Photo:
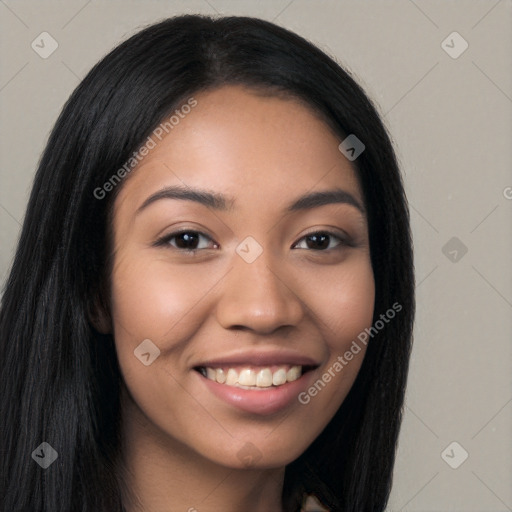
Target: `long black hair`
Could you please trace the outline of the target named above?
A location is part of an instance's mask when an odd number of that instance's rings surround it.
[[[396,302],[402,311],[369,341],[362,367],[349,394],[327,427],[301,456],[286,467],[282,502],[285,512],[298,512],[304,493],[314,493],[330,510],[348,512],[383,511],[389,498],[411,347],[415,305],[413,259],[408,208],[398,165],[390,139],[375,107],[349,73],[315,46],[288,30],[256,18],[187,15],[171,18],[145,28],[115,48],[91,70],[69,98],[56,123],[38,167],[12,268],[5,286],[0,313],[0,386],[3,394],[0,403],[0,494],[2,512],[25,511],[64,512],[122,511],[119,477],[120,373],[112,336],[99,334],[90,322],[93,302],[107,306],[111,262],[111,209],[120,185],[100,200],[94,194],[136,151],[159,123],[192,94],[229,84],[238,84],[271,93],[292,96],[312,106],[342,139],[353,134],[365,144],[365,150],[353,163],[363,194],[368,219],[371,259],[376,289],[374,322]],[[36,464],[30,455],[44,440],[58,452],[58,459],[46,470]]]

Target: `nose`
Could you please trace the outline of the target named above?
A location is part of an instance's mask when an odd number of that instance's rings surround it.
[[[263,252],[253,263],[248,263],[236,254],[233,259],[233,266],[223,280],[216,312],[218,322],[226,329],[246,329],[263,334],[269,334],[285,326],[295,326],[299,324],[304,315],[305,306],[295,290],[293,284],[283,271],[283,265],[278,265],[272,261],[267,251]]]

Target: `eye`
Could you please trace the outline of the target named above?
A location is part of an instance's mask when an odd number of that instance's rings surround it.
[[[169,245],[175,249],[187,253],[193,253],[199,250],[211,248],[217,248],[218,246],[212,239],[203,233],[192,230],[181,230],[164,236],[156,242],[156,245],[161,246]],[[214,247],[203,246],[200,243],[201,239],[208,240],[213,243]]]
[[[298,247],[298,243],[293,247],[303,249],[313,249],[317,251],[325,251],[340,248],[349,244],[348,240],[344,237],[328,231],[320,231],[314,232],[308,234],[301,239],[305,241],[306,247]],[[339,243],[333,246],[332,243],[333,239],[337,239]]]
[[[215,249],[220,246],[204,233],[193,230],[185,229],[164,236],[154,244],[158,246],[169,246],[181,252],[193,254],[200,250],[211,249]],[[312,249],[316,252],[323,252],[340,248],[351,245],[346,236],[339,235],[329,231],[318,231],[307,234],[302,238],[292,247],[302,249]],[[201,240],[206,242],[201,247]],[[333,240],[339,241],[333,245]],[[208,247],[208,240],[212,246]]]

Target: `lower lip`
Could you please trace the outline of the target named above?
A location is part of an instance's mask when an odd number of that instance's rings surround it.
[[[213,394],[227,403],[238,408],[246,412],[262,415],[271,415],[289,406],[294,400],[297,401],[297,396],[308,387],[313,371],[308,371],[295,381],[289,382],[278,387],[271,387],[261,390],[247,390],[236,387],[218,383],[205,377],[198,372],[195,371],[207,387]]]

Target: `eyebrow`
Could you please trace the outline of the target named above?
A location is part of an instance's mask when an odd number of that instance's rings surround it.
[[[186,200],[195,202],[218,211],[228,211],[232,210],[235,203],[235,199],[231,197],[227,197],[219,193],[212,192],[207,190],[195,189],[189,187],[171,186],[160,190],[148,197],[136,211],[136,216],[143,210],[151,204],[162,199],[171,199]],[[312,209],[329,204],[347,204],[356,208],[364,215],[366,210],[361,203],[350,193],[340,188],[335,189],[308,193],[296,199],[283,210],[288,213]]]

